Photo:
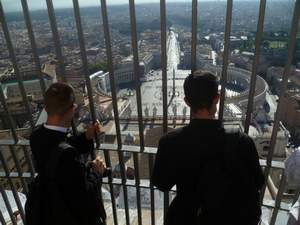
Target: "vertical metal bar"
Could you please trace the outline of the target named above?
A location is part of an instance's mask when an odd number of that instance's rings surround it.
[[[267,165],[263,170],[264,176],[266,181],[263,185],[263,186],[260,191],[260,197],[259,202],[260,200],[260,205],[263,205],[264,196],[267,185],[268,176],[270,169],[269,165],[268,167]]]
[[[167,134],[168,128],[168,111],[167,84],[168,80],[167,73],[167,46],[166,25],[166,2],[165,0],[161,0],[160,3],[160,12],[161,32],[161,55],[162,75],[162,79],[163,109],[163,132]],[[164,218],[166,218],[166,215],[169,204],[169,197],[168,192],[164,192]]]
[[[0,191],[5,204],[6,208],[11,219],[11,221],[13,225],[17,225],[16,219],[15,218],[13,214],[13,213],[9,200],[5,191],[1,183],[0,184]],[[3,225],[6,224],[4,221]]]
[[[150,197],[151,201],[150,199],[151,207],[151,225],[155,225],[155,201],[154,190],[154,186],[152,182],[152,178],[151,180],[150,178]],[[149,177],[151,178],[152,176],[153,167],[154,163],[153,155],[151,154],[147,155],[149,156]]]
[[[22,170],[21,166],[19,162],[19,160],[16,154],[16,147],[14,146],[9,146],[10,152],[14,161],[15,166],[16,164],[16,170],[17,168],[18,175],[20,178],[23,188],[26,194],[28,192],[28,188],[27,183],[26,183],[24,178],[22,176]]]
[[[114,221],[114,225],[118,225],[118,220],[116,206],[115,197],[113,191],[113,186],[112,182],[113,182],[112,176],[110,173],[108,176],[109,187],[110,189],[110,194],[112,205],[113,217]],[[109,152],[107,150],[103,150],[104,152],[104,154],[106,165],[108,168],[112,168]]]
[[[126,183],[127,179],[126,172],[123,155],[123,151],[122,153],[120,149],[118,152],[118,153],[120,168],[123,191],[124,198],[125,214],[126,221],[126,225],[130,225],[130,218],[129,211],[128,198],[127,185]]]
[[[65,82],[67,81],[65,74],[64,58],[62,52],[61,48],[61,44],[59,35],[57,27],[56,19],[53,5],[52,0],[46,0],[48,12],[49,20],[53,37],[55,50],[57,59],[58,59],[58,63],[59,75],[62,81]]]
[[[129,0],[130,10],[131,33],[131,38],[134,61],[134,72],[135,86],[137,103],[138,119],[139,132],[140,146],[142,152],[144,149],[144,137],[143,130],[144,132],[143,123],[142,115],[143,117],[142,110],[141,90],[140,87],[140,78],[139,61],[138,50],[137,39],[136,20],[135,5],[135,1],[133,0]]]
[[[1,224],[5,225],[4,224],[6,223],[3,215],[1,209],[0,211],[0,220]]]
[[[118,148],[121,149],[122,145],[119,116],[118,110],[117,99],[116,89],[114,73],[113,66],[112,50],[111,45],[111,41],[109,27],[108,22],[107,11],[106,0],[101,0],[102,17],[103,23],[104,33],[106,45],[107,59],[108,68],[110,79],[111,93],[112,91],[113,107],[114,115],[116,131],[117,135],[117,140]]]
[[[29,170],[31,174],[31,178],[32,180],[35,176],[35,169],[33,165],[32,158],[28,151],[29,151],[29,148],[26,148],[26,146],[23,146],[23,150],[26,161],[28,164]]]
[[[43,78],[43,74],[41,70],[41,65],[39,57],[37,51],[37,47],[35,39],[34,34],[32,27],[30,15],[28,7],[27,0],[21,0],[25,21],[27,28],[30,41],[31,45],[32,52],[34,61],[39,75],[41,90],[44,97],[46,90],[46,86],[45,82]]]
[[[82,61],[84,74],[87,87],[89,101],[90,111],[93,122],[94,124],[97,120],[96,115],[95,105],[94,104],[93,93],[90,79],[89,75],[88,62],[86,53],[85,42],[82,28],[80,12],[78,0],[73,0],[74,11],[78,36],[80,48],[81,59]],[[100,143],[99,142],[99,137],[95,134],[96,148],[99,148]],[[93,152],[91,157],[95,158],[95,153]]]
[[[295,196],[293,200],[293,204],[295,204],[297,201],[300,195],[300,188],[298,188],[295,194]]]
[[[16,144],[18,141],[18,137],[16,131],[14,127],[14,123],[10,112],[9,111],[8,107],[6,103],[5,98],[3,91],[1,81],[0,84],[0,100],[3,107],[4,111],[8,118],[8,122],[11,130],[14,141]]]
[[[10,172],[6,163],[5,159],[4,159],[2,151],[3,151],[2,147],[0,147],[0,160],[2,164],[4,170],[13,194],[15,201],[21,216],[22,220],[25,221],[25,215],[24,210],[19,197],[18,193],[13,184],[12,180],[9,176],[9,172]]]
[[[197,68],[197,62],[196,64],[197,54],[197,34],[198,26],[197,28],[198,16],[198,0],[193,0],[192,3],[192,36],[191,53],[191,73],[193,74]]]
[[[55,50],[57,59],[58,59],[58,66],[59,76],[62,82],[67,82],[66,76],[64,63],[64,59],[61,48],[61,44],[59,35],[57,27],[56,19],[53,5],[52,0],[46,0],[48,12],[49,22],[50,24],[53,37]],[[74,123],[72,119],[72,130],[75,135],[76,133],[76,128]]]
[[[0,3],[0,21],[6,42],[7,47],[9,52],[10,59],[13,65],[14,71],[15,74],[17,79],[19,88],[21,93],[24,104],[31,127],[32,128],[34,128],[34,124],[31,111],[26,92],[25,88],[23,84],[22,77],[21,77],[19,68],[17,63],[17,59],[15,54],[12,42],[10,36],[6,21],[5,16],[2,5],[1,0]]]
[[[274,151],[276,142],[277,134],[279,128],[281,116],[281,113],[284,106],[283,103],[283,97],[284,97],[287,85],[288,79],[290,75],[290,70],[293,57],[295,48],[297,33],[299,25],[300,13],[300,0],[297,0],[295,4],[294,14],[293,19],[292,26],[290,34],[290,38],[288,52],[288,57],[286,65],[284,71],[281,85],[279,101],[275,116],[275,120],[272,132],[271,140],[270,144],[270,148],[267,159],[267,165],[271,165],[272,158]]]
[[[276,198],[275,203],[275,207],[274,207],[270,222],[270,225],[275,225],[276,219],[280,208],[284,190],[286,182],[285,175],[283,171],[279,187]]]
[[[116,130],[117,136],[118,150],[118,157],[119,155],[121,174],[122,182],[124,198],[125,212],[126,220],[126,224],[128,225],[130,224],[130,220],[128,206],[128,198],[127,193],[126,178],[124,161],[123,156],[123,152],[121,152],[122,144],[121,134],[120,129],[120,125],[118,109],[117,100],[116,88],[115,83],[113,67],[113,62],[111,44],[109,27],[108,20],[107,11],[106,0],[101,0],[102,17],[106,47],[108,69],[110,76],[110,83],[113,102],[113,107],[115,123]]]
[[[219,120],[223,120],[224,108],[225,100],[226,96],[226,92],[227,76],[228,62],[230,46],[231,23],[232,19],[232,13],[233,1],[231,0],[227,0],[227,4],[226,21],[225,29],[224,44],[223,63],[222,69],[221,86],[220,102],[219,107]]]
[[[255,56],[252,67],[252,71],[250,84],[250,88],[248,100],[248,101],[245,124],[244,128],[244,132],[247,133],[249,132],[249,128],[251,121],[251,117],[253,109],[254,98],[255,92],[257,73],[256,75],[259,62],[260,52],[260,48],[263,31],[264,25],[264,21],[266,4],[266,0],[261,0],[260,3],[259,18],[257,26],[257,29],[255,43]]]
[[[167,100],[168,102],[167,95],[167,81],[168,83],[167,76],[167,49],[166,44],[167,40],[166,31],[166,2],[165,0],[161,0],[160,2],[160,6],[161,34],[161,57],[162,75],[162,79],[163,109],[163,132],[166,133],[168,129],[168,111]]]
[[[140,183],[139,166],[138,153],[133,153],[134,166],[135,174],[135,183],[136,191],[137,199],[136,197],[137,205],[138,221],[138,225],[142,225],[142,219],[141,202],[141,198]]]
[[[290,36],[288,51],[288,58],[285,67],[282,80],[281,85],[279,100],[275,116],[275,121],[273,127],[271,138],[269,151],[267,157],[267,166],[265,169],[264,174],[265,178],[267,178],[269,174],[270,169],[273,155],[275,148],[276,141],[277,137],[277,133],[279,129],[280,122],[282,110],[284,106],[283,98],[286,90],[288,79],[290,75],[290,69],[294,53],[298,28],[300,16],[300,0],[296,0],[295,5]],[[264,193],[266,188],[265,184],[262,189],[262,193]]]

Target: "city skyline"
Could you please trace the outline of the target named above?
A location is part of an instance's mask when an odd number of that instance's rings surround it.
[[[22,10],[21,3],[19,0],[1,0],[1,1],[6,12],[17,12]],[[46,1],[34,0],[28,0],[28,5],[31,10],[35,10],[46,9]],[[72,0],[54,0],[53,3],[55,8],[67,8],[72,7]],[[91,6],[100,5],[100,0],[86,0],[82,1],[78,1],[81,7],[86,7]],[[128,4],[129,0],[108,0],[107,3],[109,5],[115,5]],[[137,4],[154,3],[158,3],[161,1],[157,0],[136,0],[135,3]],[[171,1],[167,1],[167,3],[190,3],[193,1],[189,0],[169,0]],[[223,2],[227,0],[204,0],[202,1],[198,1],[201,2]],[[293,1],[291,0],[271,0],[268,2],[283,1]],[[250,1],[248,0],[234,0],[237,1]],[[252,2],[255,1],[260,1],[258,0],[252,0]]]

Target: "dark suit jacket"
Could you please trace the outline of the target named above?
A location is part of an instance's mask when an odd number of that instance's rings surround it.
[[[189,221],[192,212],[198,203],[196,202],[197,184],[199,180],[199,175],[202,165],[208,161],[213,159],[224,153],[224,129],[222,123],[217,120],[207,120],[195,119],[187,126],[168,133],[160,139],[153,172],[152,179],[153,184],[162,191],[169,191],[175,184],[177,188],[177,195],[172,204],[180,207],[179,213],[174,213],[176,224],[195,224],[195,221]],[[249,179],[253,178],[256,191],[260,190],[264,182],[264,177],[259,164],[258,155],[254,143],[250,137],[245,134],[241,134],[238,146],[239,158],[244,166],[250,171],[249,175]],[[220,223],[222,225],[222,212],[212,212],[216,216],[210,220],[221,218]],[[249,198],[248,194],[252,190],[240,190],[245,198]],[[208,222],[200,224],[207,225],[216,224]],[[234,207],[242,207],[243,201],[241,198],[241,204]],[[218,185],[218,181],[213,182],[211,185]],[[244,220],[241,224],[248,224]],[[181,217],[183,221],[179,221]]]
[[[57,167],[55,175],[57,184],[63,200],[70,211],[69,212],[78,223],[84,225],[95,225],[102,224],[100,218],[101,214],[100,209],[104,207],[99,199],[100,183],[100,179],[99,175],[88,169],[80,160],[80,154],[88,153],[94,150],[93,140],[87,140],[84,133],[75,137],[67,138],[65,133],[48,129],[43,126],[40,126],[35,129],[31,135],[30,140],[30,144],[36,169],[36,170],[42,180],[45,173],[45,166],[49,160],[50,152],[58,150],[58,145],[62,142],[66,141],[74,148],[69,151],[63,151]],[[68,224],[67,220],[65,224]]]

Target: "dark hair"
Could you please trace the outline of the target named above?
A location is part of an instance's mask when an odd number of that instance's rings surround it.
[[[198,70],[191,74],[187,77],[186,78],[184,82],[184,90],[185,96],[187,100],[191,107],[191,111],[196,111],[198,109],[210,109],[212,105],[214,97],[218,96],[218,81],[217,76],[211,73],[212,72]]]
[[[73,105],[75,101],[75,97],[73,88],[68,84],[59,82],[60,83],[55,83],[51,85],[48,89],[45,94],[45,105],[47,109],[47,113],[50,115],[56,114],[57,115],[62,115],[66,113]]]

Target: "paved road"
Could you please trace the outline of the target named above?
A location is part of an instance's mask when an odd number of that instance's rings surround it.
[[[167,67],[168,71],[172,72],[174,69],[175,71],[177,70],[177,66],[180,62],[180,54],[179,45],[177,39],[177,34],[172,31],[171,30],[168,34],[167,43]]]

